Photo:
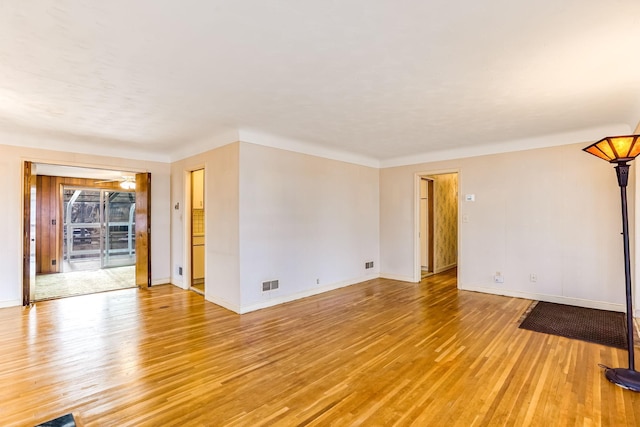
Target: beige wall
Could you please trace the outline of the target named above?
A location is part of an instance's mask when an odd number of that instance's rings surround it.
[[[0,210],[0,238],[5,246],[4,254],[0,259],[0,307],[16,305],[21,305],[22,285],[22,175],[23,162],[27,160],[39,163],[46,163],[137,172],[148,172],[152,173],[151,216],[152,238],[151,242],[152,284],[168,283],[170,279],[168,247],[170,243],[169,234],[170,223],[169,202],[170,169],[169,164],[112,157],[106,157],[4,145],[0,145],[0,180],[3,184],[0,188],[0,198],[3,202],[3,206]]]
[[[152,173],[152,283],[168,282],[184,286],[176,267],[185,266],[184,243],[188,240],[182,214],[186,205],[184,177],[187,170],[205,167],[207,223],[207,299],[240,312],[255,309],[350,284],[380,274],[405,280],[414,280],[416,238],[415,175],[436,175],[453,171],[459,171],[458,259],[460,288],[575,304],[622,310],[624,298],[619,197],[613,167],[580,151],[586,143],[550,148],[381,169],[367,167],[246,143],[235,143],[171,164],[0,145],[0,195],[5,205],[0,211],[0,235],[8,251],[0,260],[0,307],[21,304],[22,160]],[[258,288],[263,280],[281,279],[281,290],[265,296]],[[629,192],[633,232],[636,179],[633,175]],[[494,283],[493,276],[498,270],[504,277],[504,283]],[[365,272],[363,264],[373,260],[376,268]],[[475,194],[476,202],[464,202],[464,194]],[[538,277],[536,282],[529,281],[532,273]]]
[[[242,142],[225,146],[172,164],[172,204],[188,205],[184,179],[187,171],[205,167],[206,254],[205,295],[207,299],[239,313],[246,312],[358,282],[379,275],[379,178],[377,169]],[[186,287],[187,271],[184,214],[182,208],[173,211],[172,248],[173,283]],[[262,281],[279,280],[279,290],[262,293]],[[363,264],[374,260],[374,268],[366,271]],[[185,266],[183,278],[177,275],[177,266]]]
[[[239,229],[239,143],[233,143],[171,164],[172,176],[171,202],[174,207],[172,217],[172,240],[171,249],[172,283],[185,288],[189,285],[186,278],[190,277],[190,268],[188,260],[188,253],[184,250],[190,246],[190,232],[188,224],[190,202],[188,188],[188,173],[194,170],[204,168],[205,250],[205,295],[206,299],[236,312],[240,310]],[[183,276],[178,275],[178,267],[183,267]],[[177,203],[179,208],[175,209]]]
[[[613,309],[622,311],[624,299],[624,272],[622,266],[622,247],[620,239],[620,199],[612,166],[580,151],[586,142],[558,147],[382,169],[380,185],[381,209],[381,275],[408,279],[413,279],[415,238],[414,233],[415,174],[428,175],[444,170],[459,170],[459,244],[458,271],[460,288],[537,299]],[[504,276],[504,283],[494,283],[493,276],[498,270]],[[475,194],[475,202],[464,202],[465,194]],[[537,274],[537,282],[529,281],[532,273]],[[633,184],[629,195],[635,194]]]
[[[240,197],[241,274],[243,311],[256,309],[362,281],[379,275],[379,169],[242,142],[241,148]],[[277,292],[261,293],[261,282],[278,279],[281,287]],[[366,261],[374,261],[374,268],[365,270]]]

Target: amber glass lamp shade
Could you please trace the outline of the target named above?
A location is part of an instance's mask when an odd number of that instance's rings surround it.
[[[624,136],[620,136],[606,137],[583,149],[585,151],[611,163],[618,163],[631,161],[640,154],[640,135],[628,135]]]

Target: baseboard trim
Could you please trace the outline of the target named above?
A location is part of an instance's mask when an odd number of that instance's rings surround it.
[[[624,304],[620,304],[569,297],[553,295],[533,293],[507,289],[494,288],[478,286],[471,286],[459,284],[458,287],[461,290],[471,291],[497,295],[542,301],[561,304],[619,312],[625,312],[626,309]],[[638,311],[634,311],[634,318],[638,315]]]
[[[168,284],[171,283],[171,279],[169,278],[162,278],[160,279],[156,279],[151,281],[151,286],[158,285]]]
[[[0,301],[0,308],[6,308],[10,307],[21,306],[21,300],[6,300],[4,301]]]
[[[186,287],[186,283],[182,282],[176,282],[172,281],[171,284],[181,289],[185,290],[189,290],[187,286]]]
[[[457,263],[453,263],[446,266],[437,268],[435,269],[434,274],[438,274],[443,272],[454,268],[457,267]]]
[[[205,300],[222,307],[233,312],[237,314],[243,314],[241,311],[241,307],[237,305],[223,299],[211,296],[206,294],[206,287],[205,290]]]
[[[254,311],[274,306],[288,302],[327,292],[359,283],[369,280],[375,279],[380,277],[377,273],[368,275],[345,281],[338,282],[328,285],[313,288],[305,291],[279,297],[242,307],[238,313],[243,314]]]
[[[406,276],[388,273],[380,273],[379,277],[381,278],[400,281],[415,283],[417,283],[412,276]]]
[[[186,291],[185,282],[182,278],[172,277],[169,283],[182,289],[185,289]]]

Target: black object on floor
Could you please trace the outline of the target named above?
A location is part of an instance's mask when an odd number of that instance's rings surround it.
[[[67,414],[52,420],[43,423],[36,426],[37,427],[76,427],[75,419],[72,414]]]
[[[518,327],[528,330],[576,339],[622,349],[627,349],[625,314],[623,313],[551,303],[545,302],[538,302]]]

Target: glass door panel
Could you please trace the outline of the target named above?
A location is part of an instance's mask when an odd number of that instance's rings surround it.
[[[88,264],[99,259],[101,252],[102,235],[101,224],[102,220],[101,205],[101,190],[64,188],[64,204],[65,208],[64,215],[64,251],[65,259],[71,265]]]
[[[63,245],[64,259],[72,271],[78,269],[94,269],[135,264],[135,193],[114,191],[65,187],[63,191],[64,201],[64,241]]]
[[[102,263],[102,267],[109,267],[129,265],[135,264],[135,193],[130,192],[108,191],[104,191],[104,223],[103,227],[104,233],[104,237]]]

